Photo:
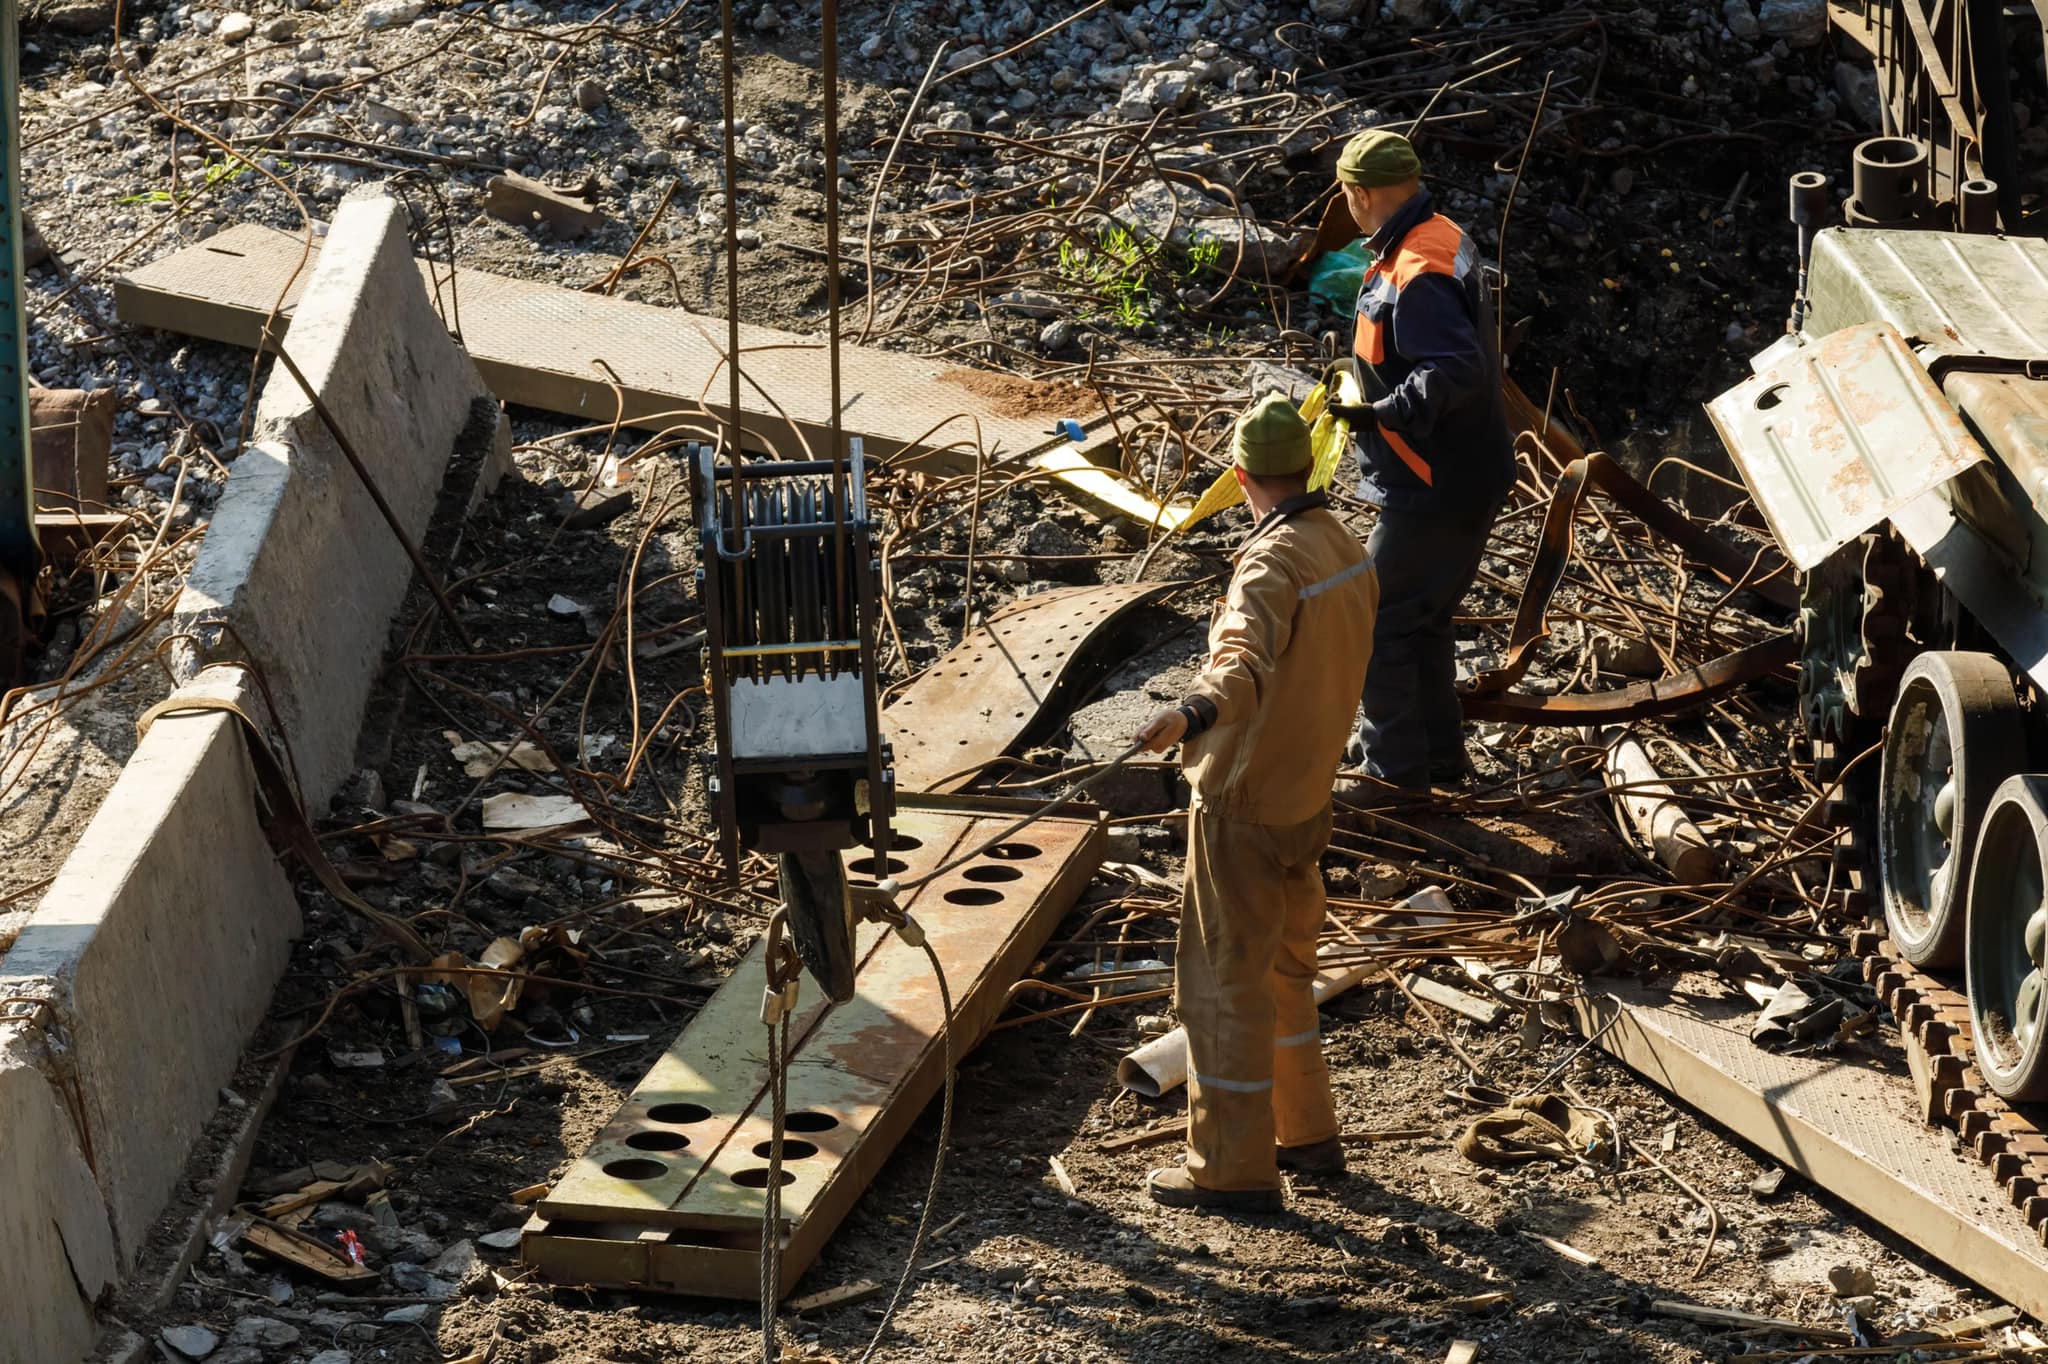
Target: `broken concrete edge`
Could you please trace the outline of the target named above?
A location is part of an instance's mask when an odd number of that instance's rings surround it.
[[[175,710],[177,698],[224,697],[288,738],[309,807],[319,810],[347,772],[373,674],[413,574],[407,557],[299,386],[281,368],[258,401],[258,443],[236,465],[195,568],[179,626],[199,641],[176,662],[182,685],[150,728],[1,964],[0,969],[0,1108],[8,1122],[0,1150],[0,1301],[30,1307],[0,1313],[0,1360],[64,1361],[85,1358],[101,1328],[93,1308],[131,1272],[270,999],[300,924],[298,905],[260,821],[246,727],[230,713]],[[297,314],[290,349],[415,541],[442,500],[447,455],[454,452],[464,485],[455,506],[472,508],[509,466],[509,426],[465,355],[447,335],[412,264],[401,209],[388,198],[346,203]]]
[[[28,1021],[9,1022],[0,1049],[0,1093],[5,1093],[10,1135],[0,1154],[0,1298],[39,1305],[34,1313],[0,1318],[0,1357],[57,1361],[82,1357],[98,1332],[91,1305],[127,1272],[185,1166],[187,1144],[215,1109],[220,1082],[234,1070],[245,1038],[262,1016],[299,924],[297,904],[257,818],[256,793],[238,723],[223,713],[165,715],[147,733],[12,949],[0,963],[0,996],[41,1000]],[[16,1100],[39,1085],[57,1102],[61,1121],[22,1122]]]

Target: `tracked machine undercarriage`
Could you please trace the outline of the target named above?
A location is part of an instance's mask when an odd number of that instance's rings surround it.
[[[2038,165],[2014,153],[2010,112],[2014,83],[2041,84],[2043,6],[1900,2],[1831,6],[1838,25],[1863,39],[1877,62],[1887,133],[1859,146],[1840,226],[1827,179],[1812,172],[1793,177],[1791,199],[1801,247],[1800,281],[1787,334],[1752,360],[1753,376],[1709,403],[1709,412],[1755,501],[1801,575],[1801,713],[1819,779],[1838,784],[1835,887],[1883,932],[1858,935],[1870,967],[1930,1073],[1922,1076],[1932,1117],[1974,1112],[1964,1135],[1988,1138],[1987,1159],[2024,1152],[2026,1170],[2048,1159],[2039,1111],[2013,1107],[2048,1102],[2048,624],[2048,250]],[[2048,1227],[2048,1181],[2009,1186],[2039,1231]]]

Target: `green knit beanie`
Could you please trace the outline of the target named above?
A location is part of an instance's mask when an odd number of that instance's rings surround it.
[[[1239,419],[1234,431],[1233,452],[1235,464],[1249,474],[1262,477],[1282,476],[1304,472],[1312,465],[1313,457],[1309,428],[1291,402],[1278,392],[1265,396]]]
[[[1337,178],[1343,182],[1373,188],[1402,184],[1419,177],[1421,169],[1419,159],[1409,139],[1398,133],[1383,129],[1373,129],[1358,134],[1348,141],[1337,163]]]

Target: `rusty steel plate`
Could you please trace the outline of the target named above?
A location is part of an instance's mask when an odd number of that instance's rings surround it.
[[[1920,496],[1987,458],[1896,327],[1880,322],[1844,328],[1808,344],[1761,356],[1757,374],[1707,404],[1714,425],[1787,556],[1803,571]]]
[[[522,1241],[525,1258],[552,1279],[748,1298],[758,1293],[758,1241],[768,1173],[767,1033],[759,1014],[765,976],[758,942],[556,1186],[542,1199]],[[861,962],[853,1001],[828,1007],[807,979],[792,1029],[782,1209],[786,1230],[783,1292],[793,1285],[943,1081],[943,1055],[937,1033],[945,1014],[925,953],[868,924],[856,940]],[[910,893],[905,902],[944,964],[955,1007],[951,1022],[956,1060],[978,1042],[1045,941],[1099,867],[1107,843],[1098,817],[1047,819]],[[913,878],[996,835],[1030,807],[1026,803],[943,798],[900,810],[886,874]],[[878,874],[871,855],[856,850],[847,863],[855,882]]]
[[[1125,611],[1168,590],[1167,583],[1067,588],[1023,598],[997,611],[909,685],[885,709],[882,719],[893,749],[898,790],[906,792],[957,789],[1022,738],[1059,689],[1076,655]]]
[[[1949,1133],[1924,1126],[1905,1060],[1780,1055],[1762,1050],[1748,1039],[1756,1011],[1747,997],[1731,997],[1713,980],[1694,993],[1682,987],[1700,980],[1688,976],[1667,996],[1630,984],[1607,984],[1574,1003],[1579,1030],[1636,1072],[1879,1223],[2032,1316],[2048,1314],[2048,1250],[1980,1163],[1958,1152]]]

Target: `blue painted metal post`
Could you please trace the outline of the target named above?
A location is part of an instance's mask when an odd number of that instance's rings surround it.
[[[12,618],[0,620],[0,687],[10,683],[26,633],[26,618],[41,562],[34,521],[30,461],[30,433],[26,388],[26,316],[24,308],[20,155],[19,42],[17,28],[17,0],[0,0],[0,235],[0,581],[0,610]]]

